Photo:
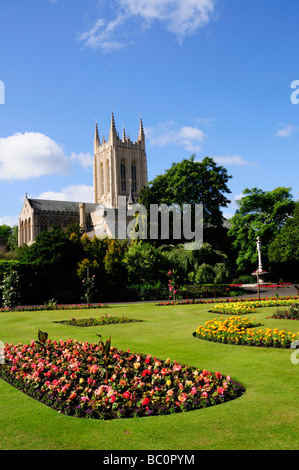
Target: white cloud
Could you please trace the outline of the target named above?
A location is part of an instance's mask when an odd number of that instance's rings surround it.
[[[63,201],[88,202],[94,202],[93,186],[83,185],[72,185],[65,188],[58,192],[49,191],[41,193],[37,198],[40,199],[52,200]]]
[[[69,160],[65,155],[62,146],[58,144],[48,137],[39,133],[27,132],[23,134],[19,133],[5,138],[0,138],[0,179],[12,179],[25,180],[30,178],[39,177],[43,175],[58,174],[68,174],[71,170],[71,165]]]
[[[110,52],[116,50],[122,49],[125,45],[119,41],[114,39],[114,32],[117,27],[123,23],[125,19],[123,15],[118,15],[116,19],[111,21],[107,21],[102,18],[98,19],[92,28],[79,36],[79,40],[83,41],[85,45],[90,47],[94,49],[101,48],[105,52]]]
[[[283,128],[277,131],[276,136],[281,137],[288,137],[296,130],[296,126],[295,126],[291,124],[285,124]]]
[[[244,158],[238,155],[228,155],[226,156],[212,156],[215,162],[221,165],[238,166],[256,166],[255,162],[248,161],[244,159]]]
[[[83,152],[76,154],[77,153],[72,152],[70,158],[71,160],[76,161],[84,168],[92,167],[93,165],[93,156],[89,153],[83,153]]]
[[[4,217],[0,217],[0,225],[7,225],[13,227],[18,225],[18,221],[19,217],[17,216],[2,216]]]
[[[202,149],[199,144],[202,144],[205,138],[204,132],[197,127],[185,126],[178,128],[172,120],[167,122],[163,123],[156,127],[145,128],[145,133],[146,137],[151,145],[163,146],[172,144],[182,146],[187,150],[193,152],[200,152]]]
[[[242,193],[238,195],[235,195],[234,197],[235,202],[236,201],[241,200],[244,196],[244,194]]]
[[[82,153],[76,154],[73,152],[70,157],[66,155],[62,145],[57,143],[49,137],[43,134],[34,132],[25,132],[23,135],[21,132],[5,138],[0,138],[0,180],[25,180],[40,177],[46,175],[64,175],[71,174],[75,161],[85,168],[92,165],[92,156],[87,153]]]
[[[208,23],[214,10],[214,0],[133,0],[119,0],[119,2],[124,8],[130,16],[138,16],[148,21],[158,20],[165,23],[168,30],[173,33],[181,39],[182,39],[187,35],[195,33],[200,28]]]
[[[166,26],[167,30],[175,35],[180,43],[181,43],[186,36],[194,34],[201,28],[210,22],[215,8],[215,0],[117,0],[119,11],[115,19],[109,21],[102,18],[97,19],[96,23],[87,31],[80,35],[79,39],[92,48],[100,48],[105,52],[109,52],[113,50],[122,48],[124,45],[124,41],[128,34],[129,29],[128,25],[129,21],[135,21],[133,30],[136,33],[138,26],[141,30],[144,26],[150,26],[153,21],[159,21]],[[122,30],[121,26],[126,26]]]

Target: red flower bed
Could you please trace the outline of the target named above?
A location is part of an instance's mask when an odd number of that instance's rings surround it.
[[[166,360],[160,360],[152,356],[121,351],[112,347],[104,354],[100,343],[79,342],[75,340],[55,341],[47,340],[43,343],[32,341],[30,345],[18,344],[5,344],[5,362],[0,367],[0,377],[29,395],[60,412],[78,417],[108,419],[153,415],[192,410],[225,402],[241,396],[245,390],[241,385],[233,381],[230,376],[224,376],[219,372],[213,373]]]

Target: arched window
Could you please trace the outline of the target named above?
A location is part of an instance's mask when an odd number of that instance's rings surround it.
[[[137,162],[133,161],[131,167],[131,172],[132,190],[133,192],[137,192],[137,178],[136,163]]]
[[[29,217],[29,220],[27,222],[26,240],[26,242],[27,244],[30,240],[31,242],[31,232],[30,234],[31,228],[31,220]]]
[[[101,177],[101,192],[103,196],[105,193],[105,188],[104,171],[104,167],[102,162],[101,164],[101,169],[100,173]]]
[[[109,160],[107,160],[106,162],[106,166],[107,182],[107,189],[106,193],[109,193],[110,191],[110,171]]]
[[[44,216],[41,220],[40,225],[40,232],[43,232],[48,230],[48,223],[46,218]]]
[[[21,224],[21,238],[20,242],[21,246],[25,243],[24,238],[24,221],[22,221]]]
[[[61,228],[62,230],[62,222],[60,218],[56,218],[54,225],[54,228]]]
[[[121,163],[120,167],[121,177],[121,191],[124,192],[126,191],[126,165],[125,160],[122,160]]]

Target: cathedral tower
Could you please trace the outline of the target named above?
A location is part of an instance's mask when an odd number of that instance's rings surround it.
[[[99,137],[98,127],[96,123],[94,142],[94,193],[95,203],[114,208],[118,208],[118,196],[126,196],[127,200],[138,202],[141,188],[146,185],[148,181],[147,170],[147,160],[145,148],[145,138],[142,120],[140,117],[139,133],[136,142],[131,141],[129,136],[126,136],[125,130],[123,129],[122,139],[116,131],[113,111],[112,114],[108,142],[103,137],[102,144]]]

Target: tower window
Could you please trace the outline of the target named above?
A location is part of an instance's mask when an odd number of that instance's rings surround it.
[[[121,191],[124,192],[126,191],[126,165],[124,159],[123,161],[122,159],[120,168],[121,176]]]
[[[133,192],[137,192],[137,179],[136,164],[134,161],[131,166],[131,172],[132,190]]]
[[[104,172],[104,167],[102,162],[101,164],[101,187],[102,195],[105,194],[105,187]]]

